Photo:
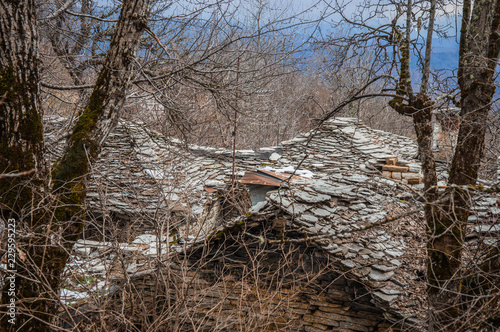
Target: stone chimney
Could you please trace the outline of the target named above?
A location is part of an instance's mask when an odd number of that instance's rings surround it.
[[[433,149],[437,158],[437,159],[450,160],[453,154],[456,143],[460,122],[460,108],[444,108],[442,109],[437,109],[433,111]]]

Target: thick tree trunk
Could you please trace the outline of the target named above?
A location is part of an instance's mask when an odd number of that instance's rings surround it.
[[[0,94],[4,97],[0,105],[0,173],[4,175],[11,173],[26,174],[21,176],[0,178],[0,209],[2,221],[9,227],[9,241],[7,247],[9,255],[9,270],[17,270],[20,274],[24,271],[15,264],[21,259],[16,253],[16,240],[20,241],[21,230],[32,227],[39,218],[43,218],[43,211],[34,207],[47,195],[45,181],[46,170],[44,156],[42,117],[39,105],[40,101],[38,84],[39,76],[37,59],[38,47],[34,0],[0,1]],[[8,279],[2,290],[2,303],[7,304],[16,299],[12,293],[11,284],[17,291],[19,284],[19,278]],[[6,321],[14,316],[2,316],[1,326],[6,328],[14,326]],[[0,312],[6,312],[8,308],[1,308]],[[7,273],[6,277],[12,277],[12,273]]]
[[[53,168],[52,175],[52,212],[47,216],[38,218],[31,226],[29,238],[19,239],[18,246],[30,257],[24,262],[17,261],[18,276],[16,280],[17,312],[15,324],[8,323],[9,316],[3,315],[0,324],[0,330],[47,331],[51,330],[50,325],[57,310],[60,278],[73,244],[83,231],[85,215],[83,208],[85,196],[85,180],[92,162],[98,157],[101,145],[118,120],[133,73],[132,71],[141,35],[146,27],[151,0],[125,0],[110,46],[108,54],[88,104],[81,114],[71,136],[65,153]],[[34,7],[32,1],[26,0],[25,3],[10,1],[5,9],[5,15],[14,17],[21,23],[20,31],[36,31],[34,18],[26,19],[26,15],[31,15]],[[38,76],[27,75],[29,79],[18,84],[12,98],[19,98],[18,90],[22,90],[32,86],[36,87]],[[36,51],[33,51],[19,62],[19,68],[36,68]],[[25,163],[30,167],[43,160],[43,154],[34,148],[34,142],[22,150],[32,153],[37,152],[31,163]],[[43,143],[40,117],[38,116],[39,133],[33,140],[43,148]],[[12,112],[12,126],[17,127],[16,120],[24,120],[17,109]],[[25,44],[36,45],[36,34],[31,41],[16,37]],[[26,126],[30,135],[34,135],[33,130],[38,128],[30,122]],[[11,297],[2,296],[2,303],[7,304]],[[39,97],[36,90],[31,92],[34,101]],[[23,56],[24,52],[14,50],[13,55]],[[16,71],[8,68],[7,73],[13,76]],[[36,115],[36,102],[30,104]],[[1,30],[2,37],[8,35],[6,30]],[[11,158],[7,155],[5,159],[8,164]],[[13,139],[6,133],[6,139]],[[23,98],[24,105],[28,105]]]
[[[3,102],[0,102],[0,174],[24,172],[34,170],[29,175],[7,178],[0,178],[0,207],[3,219],[14,218],[22,218],[31,209],[30,205],[32,198],[32,185],[26,185],[26,181],[34,176],[39,179],[43,177],[45,170],[43,136],[43,131],[39,106],[39,94],[38,83],[39,77],[37,59],[38,45],[35,24],[34,0],[19,0],[17,1],[1,1],[0,6],[0,97],[4,96]]]
[[[474,2],[473,10],[470,1],[465,1],[460,44],[459,74],[458,78],[461,91],[461,121],[456,148],[452,162],[448,183],[450,187],[447,192],[446,201],[438,206],[432,219],[428,220],[431,230],[429,235],[428,250],[429,260],[428,264],[429,300],[433,310],[431,320],[433,329],[455,331],[460,325],[459,314],[460,286],[461,280],[458,273],[460,267],[464,233],[470,211],[469,195],[465,186],[475,184],[477,180],[484,148],[486,127],[492,99],[495,90],[494,83],[494,75],[499,56],[500,0],[482,0]]]

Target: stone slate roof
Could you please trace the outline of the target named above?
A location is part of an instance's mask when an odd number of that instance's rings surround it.
[[[339,268],[353,278],[362,282],[371,289],[377,305],[392,313],[395,320],[404,317],[417,323],[425,312],[425,226],[420,212],[405,217],[408,211],[420,207],[418,192],[422,185],[411,186],[398,179],[384,178],[382,168],[387,158],[397,158],[400,166],[410,168],[418,175],[417,147],[414,141],[408,138],[372,129],[351,118],[337,118],[324,123],[319,130],[305,133],[276,147],[236,151],[236,171],[240,178],[246,170],[270,166],[276,171],[296,169],[314,172],[313,180],[289,185],[268,193],[266,200],[255,205],[250,210],[250,215],[215,223],[213,218],[208,222],[206,231],[192,240],[184,239],[193,244],[201,244],[212,232],[217,232],[245,219],[256,220],[275,217],[279,214],[287,218],[286,230],[300,231],[337,260]],[[177,202],[202,221],[210,219],[206,207],[213,198],[205,187],[222,187],[230,181],[232,164],[231,151],[193,146],[185,147],[178,141],[168,139],[156,132],[146,129],[143,125],[122,120],[106,142],[99,160],[93,170],[88,197],[90,209],[106,205],[109,210],[123,214],[155,213],[174,210]],[[471,217],[471,221],[487,218],[497,223],[500,213],[498,196],[477,197],[476,214]],[[61,128],[61,118],[49,121],[57,126],[48,129],[49,140],[56,141],[56,128]],[[490,226],[474,225],[477,234],[483,234],[492,230]],[[53,155],[57,154],[57,149],[52,147]],[[394,222],[389,217],[398,217]]]
[[[232,151],[190,145],[186,148],[179,140],[167,138],[160,133],[146,128],[143,124],[122,120],[105,141],[99,158],[92,170],[92,179],[89,183],[88,200],[91,208],[98,208],[104,205],[109,211],[126,214],[155,213],[162,209],[169,209],[175,201],[197,212],[204,203],[205,187],[222,187],[230,181],[232,170]],[[416,154],[416,148],[412,141],[407,138],[370,129],[361,125],[352,126],[354,119],[349,119],[344,125],[342,120],[336,120],[340,125],[339,130],[315,137],[311,142],[313,147],[312,155],[303,162],[302,168],[308,169],[321,176],[335,169],[345,173],[357,168],[371,174],[370,167],[386,156],[396,155],[403,159]],[[266,166],[296,166],[305,153],[304,148],[299,143],[306,140],[306,136],[299,136],[279,147],[272,147],[255,150],[236,150],[236,174],[240,178],[246,170]],[[46,120],[46,136],[48,143],[49,159],[54,160],[60,155],[64,145],[69,123],[66,118],[54,116]],[[329,131],[338,126],[331,122],[321,130]]]
[[[154,213],[163,208],[168,208],[170,202],[180,202],[187,205],[193,195],[200,199],[200,193],[204,192],[204,183],[217,184],[227,180],[231,164],[209,158],[198,156],[186,152],[179,141],[174,139],[169,140],[159,133],[145,128],[143,124],[120,120],[117,126],[104,143],[99,159],[93,167],[89,187],[88,199],[91,207],[105,204],[111,211],[119,213]],[[57,148],[52,154],[51,159],[54,159],[64,146],[64,139],[56,136],[58,130],[67,123],[67,119],[60,117],[55,117],[48,120],[47,135],[51,144],[59,138]]]
[[[336,118],[325,123],[319,130],[306,133],[282,143],[283,155],[272,163],[275,169],[298,168],[314,172],[313,181],[293,184],[286,188],[269,192],[266,200],[252,207],[250,220],[276,217],[278,210],[287,220],[287,229],[301,232],[337,260],[341,270],[371,288],[376,305],[387,310],[389,319],[392,312],[394,320],[405,319],[418,325],[418,320],[423,318],[426,309],[425,290],[425,224],[422,213],[419,192],[424,185],[411,186],[400,180],[386,178],[380,166],[388,158],[398,157],[399,163],[420,172],[419,162],[415,158],[418,149],[416,143],[408,138],[369,128],[353,118]],[[475,221],[479,217],[498,223],[500,201],[495,195],[476,196],[475,213],[470,219]],[[489,225],[473,225],[476,232],[491,233],[496,229]],[[440,179],[447,178],[445,172]],[[413,210],[420,211],[408,215]]]
[[[232,159],[217,155],[215,149],[193,147],[189,150],[178,140],[168,138],[158,132],[146,128],[144,124],[127,121],[122,119],[104,143],[99,158],[93,166],[88,184],[87,203],[87,210],[96,216],[113,214],[121,219],[153,219],[164,218],[173,212],[184,214],[187,218],[196,220],[205,225],[216,223],[216,214],[210,213],[214,197],[208,188],[223,188],[230,181],[232,173]],[[51,162],[61,155],[70,121],[64,117],[53,116],[46,119],[46,137],[49,158]]]

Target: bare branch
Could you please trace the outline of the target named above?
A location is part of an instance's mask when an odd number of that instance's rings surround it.
[[[0,178],[12,178],[24,176],[29,175],[35,172],[35,169],[30,169],[32,170],[24,171],[25,172],[12,173],[0,174]]]
[[[46,17],[41,19],[41,22],[45,22],[53,19],[56,18],[64,12],[71,6],[74,1],[75,0],[68,0],[68,1],[53,13],[50,15]]]

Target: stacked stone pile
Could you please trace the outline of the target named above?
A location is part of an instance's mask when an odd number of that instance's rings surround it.
[[[377,159],[373,159],[369,160],[369,163],[381,172],[382,176],[400,181],[407,184],[413,185],[422,184],[422,173],[420,164],[416,162],[411,162],[403,160],[400,160],[396,157],[389,157],[383,159],[383,163],[380,162],[381,158]]]

